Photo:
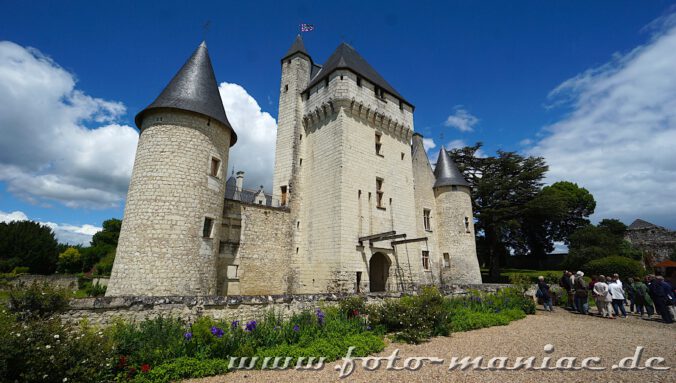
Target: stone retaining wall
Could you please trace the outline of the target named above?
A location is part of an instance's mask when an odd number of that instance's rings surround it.
[[[61,288],[76,291],[78,290],[78,277],[71,275],[61,275],[57,274],[51,275],[23,274],[6,280],[9,285],[14,286],[29,286],[35,283],[46,283],[55,288]]]
[[[102,297],[71,300],[69,310],[62,314],[63,321],[74,323],[86,319],[92,324],[103,326],[111,324],[117,317],[134,323],[159,316],[172,317],[179,317],[186,321],[191,322],[202,316],[208,316],[218,319],[244,321],[263,318],[267,312],[273,311],[286,318],[296,313],[321,306],[333,306],[342,300],[355,294],[310,294],[304,295],[233,296],[220,296],[146,297]],[[445,286],[441,289],[446,296],[462,296],[473,290],[492,292],[511,286],[506,284],[482,284],[478,285],[459,285]],[[399,293],[373,293],[365,295],[368,303],[378,303],[388,298],[399,298],[405,294]]]

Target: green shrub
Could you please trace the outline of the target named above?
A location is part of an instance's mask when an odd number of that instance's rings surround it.
[[[102,276],[110,276],[115,258],[115,253],[116,252],[112,251],[105,256],[99,261],[95,265],[95,274]]]
[[[86,289],[87,296],[93,297],[104,296],[107,289],[107,286],[101,285],[97,282],[96,284],[90,284]]]
[[[163,363],[153,368],[149,366],[150,370],[146,372],[137,371],[133,381],[135,383],[161,383],[177,381],[187,378],[198,378],[212,376],[226,373],[228,369],[229,360],[221,359],[199,359],[195,358],[181,357],[166,363]]]
[[[399,299],[386,300],[381,306],[372,306],[368,308],[369,318],[377,325],[383,326],[386,331],[394,334],[395,340],[410,343],[419,343],[428,339],[433,336],[444,336],[449,334],[447,320],[449,313],[444,306],[445,299],[435,287],[424,287],[418,296],[405,296]]]
[[[366,306],[366,302],[364,297],[360,296],[351,296],[339,302],[339,310],[345,317],[350,318],[355,316],[359,316],[360,314],[365,313]]]
[[[641,262],[626,257],[618,256],[612,256],[591,261],[585,264],[582,269],[587,275],[611,275],[615,273],[619,274],[622,278],[635,277],[641,277],[645,274],[645,270]]]
[[[66,249],[66,250],[59,254],[57,265],[57,271],[61,273],[77,273],[82,271],[82,257],[78,249],[74,247],[70,247]]]
[[[453,312],[450,318],[451,324],[451,330],[455,332],[459,332],[500,325],[508,325],[511,321],[524,318],[526,315],[522,310],[516,309],[510,309],[498,312],[490,312],[474,311],[470,309],[463,308]]]
[[[29,273],[30,268],[29,267],[21,266],[17,266],[12,270],[11,274],[17,275],[21,274],[25,274]]]
[[[24,382],[95,382],[108,381],[112,379],[111,367],[113,360],[112,346],[101,333],[85,324],[78,327],[63,325],[59,319],[16,321],[4,314],[4,318],[0,319],[3,335],[0,339],[0,381],[7,382],[19,381]]]
[[[62,311],[67,307],[69,299],[70,292],[64,289],[55,288],[46,283],[39,283],[35,282],[27,287],[20,286],[11,290],[9,297],[9,307],[11,311],[17,313],[20,319],[24,320],[49,317],[55,313]]]

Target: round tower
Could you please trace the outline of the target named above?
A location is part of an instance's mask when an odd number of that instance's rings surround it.
[[[106,295],[111,296],[134,295],[140,296],[207,295],[216,294],[216,259],[219,249],[219,234],[223,212],[225,181],[229,150],[236,140],[236,135],[226,117],[206,45],[202,43],[169,83],[156,100],[136,116],[135,121],[140,133],[133,171],[128,193],[116,257]]]
[[[444,147],[442,146],[434,172],[435,182],[433,186],[439,231],[437,234],[439,249],[443,256],[444,262],[448,261],[450,268],[447,281],[453,284],[478,284],[482,283],[480,270],[477,255],[473,221],[472,204],[469,184],[458,169]]]

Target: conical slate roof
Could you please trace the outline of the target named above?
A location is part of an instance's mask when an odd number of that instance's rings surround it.
[[[444,147],[442,146],[435,168],[434,173],[436,179],[434,187],[451,186],[470,186],[457,167]]]
[[[292,45],[286,53],[281,60],[283,61],[283,60],[292,55],[296,53],[300,53],[306,55],[309,59],[310,57],[304,46],[304,44],[301,35],[297,35]]]
[[[632,224],[628,226],[628,230],[636,230],[643,229],[659,227],[656,225],[641,219],[636,219]]]
[[[225,112],[206,44],[202,42],[192,55],[181,68],[153,103],[136,115],[135,120],[137,127],[141,128],[144,115],[149,110],[161,108],[172,108],[189,111],[201,114],[216,120],[227,126],[232,131],[231,146],[235,144],[237,137],[228,120]]]
[[[407,101],[363,58],[357,52],[353,47],[345,43],[341,43],[331,56],[326,61],[319,72],[313,78],[305,91],[307,91],[320,82],[334,71],[340,69],[347,69],[356,73],[406,103],[412,105]]]

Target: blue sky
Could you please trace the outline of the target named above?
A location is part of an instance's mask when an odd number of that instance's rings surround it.
[[[402,1],[283,2],[279,1],[235,2],[38,2],[1,1],[0,40],[4,40],[5,57],[0,62],[0,75],[15,76],[0,87],[0,97],[10,98],[4,118],[0,116],[5,154],[0,154],[0,214],[21,213],[31,219],[53,223],[63,238],[83,240],[108,217],[122,217],[126,184],[135,146],[133,116],[151,102],[205,36],[229,117],[242,122],[237,131],[259,131],[269,138],[251,137],[233,157],[236,168],[245,168],[249,187],[269,186],[280,73],[279,60],[296,36],[299,22],[313,23],[316,30],[304,34],[305,44],[315,62],[323,62],[341,41],[349,42],[407,99],[415,105],[415,129],[430,139],[430,155],[443,146],[484,141],[487,155],[499,149],[542,155],[553,165],[549,182],[567,178],[591,189],[600,205],[595,218],[618,217],[629,223],[638,216],[675,229],[676,204],[667,197],[676,195],[676,173],[667,149],[651,150],[675,137],[676,123],[669,109],[676,93],[673,69],[647,67],[642,63],[671,59],[674,1],[460,1],[411,3]],[[615,110],[633,101],[638,105],[617,117],[599,116],[589,120],[595,110]],[[639,122],[629,120],[657,104],[659,109]],[[28,141],[52,129],[41,147]],[[652,81],[664,86],[657,92],[639,86]],[[649,106],[640,103],[644,92],[655,101]],[[626,89],[633,89],[628,100],[617,101]],[[30,87],[21,78],[42,79]],[[658,143],[637,140],[654,135]],[[639,124],[625,135],[620,131],[633,124]],[[205,34],[203,24],[209,19],[211,28]],[[26,104],[33,104],[28,112],[18,112]],[[57,140],[74,137],[69,145]],[[76,129],[91,129],[88,135]],[[92,143],[106,147],[99,151]],[[39,106],[52,102],[53,108]]]

